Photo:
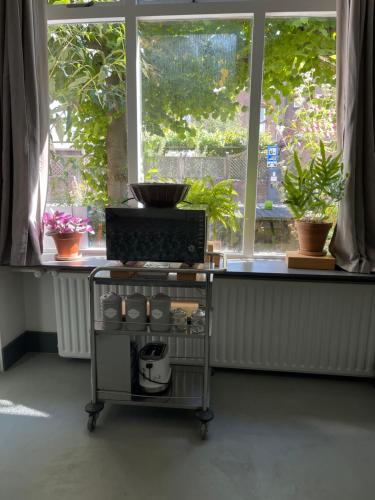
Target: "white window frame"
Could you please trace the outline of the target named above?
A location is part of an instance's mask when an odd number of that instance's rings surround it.
[[[336,0],[236,0],[232,1],[198,0],[187,3],[138,4],[138,0],[120,0],[116,2],[98,4],[88,7],[69,8],[65,5],[47,5],[48,24],[75,22],[126,21],[126,58],[127,62],[126,75],[127,110],[128,174],[129,183],[138,182],[141,163],[141,93],[138,48],[138,37],[137,22],[143,20],[180,19],[229,17],[242,18],[253,18],[253,35],[250,71],[250,100],[248,154],[244,228],[243,241],[243,255],[228,255],[229,257],[244,258],[254,258],[255,225],[256,219],[256,194],[259,134],[263,71],[265,16],[336,16]],[[84,253],[95,253],[95,250],[88,249]],[[96,253],[103,253],[103,249],[99,250]]]

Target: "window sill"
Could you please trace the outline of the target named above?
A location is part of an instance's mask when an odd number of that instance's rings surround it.
[[[320,282],[363,283],[375,283],[375,274],[365,274],[351,273],[341,270],[328,271],[316,270],[288,269],[284,260],[267,258],[261,259],[256,259],[228,260],[227,272],[218,275],[216,279],[226,279],[230,278],[241,279],[278,280]],[[54,260],[53,254],[45,254],[42,258],[42,265],[37,267],[23,268],[14,268],[18,270],[68,272],[87,273],[99,266],[119,265],[118,261],[107,261],[105,256],[85,256],[80,260],[69,262],[59,262]]]

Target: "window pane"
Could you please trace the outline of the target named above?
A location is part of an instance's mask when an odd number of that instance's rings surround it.
[[[249,59],[251,48],[252,22],[248,20],[221,20],[141,22],[139,26],[142,79],[142,148],[143,160],[140,175],[147,179],[162,180],[166,178],[181,181],[187,178],[193,183],[189,200],[207,209],[210,223],[209,239],[220,242],[222,250],[241,253],[243,244],[243,217],[245,196],[248,132],[249,80]]]
[[[332,18],[300,17],[289,18],[267,18],[265,32],[265,48],[262,109],[258,171],[255,252],[260,253],[280,253],[299,248],[291,214],[283,202],[283,195],[281,183],[284,168],[293,164],[293,151],[296,150],[304,162],[309,162],[319,149],[319,139],[323,140],[329,151],[336,151],[336,95],[335,75],[336,69],[336,20]]]
[[[115,204],[119,203],[125,198],[127,181],[126,150],[125,71],[125,25],[120,23],[80,24],[53,25],[49,27],[50,122],[50,168],[49,175],[48,208],[59,209],[79,215],[88,215],[92,220],[96,232],[85,242],[90,246],[102,246],[104,242],[104,208],[108,203]]]

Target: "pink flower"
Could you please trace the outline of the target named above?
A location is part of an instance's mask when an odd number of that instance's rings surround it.
[[[95,234],[93,229],[90,223],[89,219],[77,217],[60,211],[56,211],[52,213],[46,212],[43,214],[42,221],[47,230],[48,235],[58,234],[77,233],[86,233]]]

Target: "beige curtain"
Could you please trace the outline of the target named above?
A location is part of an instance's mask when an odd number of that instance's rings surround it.
[[[375,42],[374,31],[375,27],[374,6],[375,0],[337,0],[337,84],[338,140],[343,153],[345,169],[349,176],[345,197],[340,207],[337,226],[331,243],[330,250],[336,258],[339,266],[348,271],[366,273],[375,271],[375,116],[375,81],[374,48]]]
[[[0,0],[0,201],[0,264],[21,265],[38,264],[40,260],[42,237],[41,217],[44,209],[48,174],[48,77],[46,0]]]

